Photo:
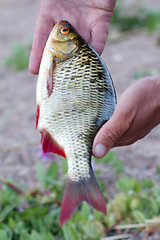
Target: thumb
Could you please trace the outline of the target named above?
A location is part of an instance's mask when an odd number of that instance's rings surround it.
[[[41,60],[44,48],[47,41],[49,35],[52,29],[54,24],[49,17],[47,17],[43,16],[41,12],[40,12],[38,17],[35,29],[34,36],[33,40],[32,47],[29,60],[29,71],[34,74],[38,74]]]
[[[125,133],[129,126],[128,125],[124,119],[125,118],[121,115],[117,114],[117,112],[115,112],[108,122],[104,124],[97,134],[94,140],[93,144],[93,148],[92,150],[93,154],[96,158],[100,158],[104,157],[107,153],[116,143],[122,136]]]

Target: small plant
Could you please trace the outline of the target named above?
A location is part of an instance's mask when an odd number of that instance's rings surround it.
[[[133,77],[136,79],[142,78],[148,76],[152,76],[158,74],[158,70],[154,68],[150,69],[146,69],[141,71],[138,71],[133,74]]]
[[[103,158],[101,159],[95,159],[96,162],[100,162],[106,164],[110,164],[116,171],[116,173],[123,173],[124,169],[123,171],[123,161],[122,161],[119,159],[117,157],[116,153],[115,153],[111,151]]]
[[[64,185],[66,178],[67,164],[66,160],[62,158],[60,162],[60,167],[64,172],[59,177],[59,166],[56,162],[52,162],[46,171],[43,165],[40,161],[37,165],[37,170],[36,175],[41,187],[32,191],[20,188],[20,184],[14,184],[9,180],[5,180],[1,179],[2,185],[0,193],[0,239],[3,240],[77,240],[99,240],[106,237],[106,235],[117,235],[119,230],[118,229],[127,227],[130,228],[136,224],[136,228],[146,227],[146,231],[151,231],[154,225],[160,227],[160,221],[158,220],[160,217],[160,190],[158,186],[153,183],[149,178],[142,181],[137,180],[133,177],[128,177],[123,174],[116,183],[117,194],[113,198],[108,201],[107,206],[108,211],[107,216],[105,216],[93,209],[86,203],[80,205],[70,220],[61,229],[59,225],[59,215],[61,204],[62,195],[64,190]],[[105,167],[109,164],[117,170],[122,169],[122,162],[117,158],[115,153],[110,152],[102,161]],[[99,184],[103,191],[105,191],[105,183],[99,180]],[[159,175],[159,168],[156,169]]]
[[[119,179],[116,183],[116,187],[119,192],[114,198],[113,200],[109,202],[108,209],[108,214],[107,223],[109,226],[113,226],[115,224],[120,222],[123,224],[140,223],[144,223],[146,219],[150,219],[154,216],[160,216],[160,189],[156,186],[153,183],[150,179],[146,179],[143,181],[138,181],[133,177],[130,178],[126,176],[124,176]]]
[[[128,31],[139,28],[145,28],[148,32],[152,32],[158,29],[159,29],[160,23],[160,8],[158,9],[152,10],[141,4],[140,3],[135,5],[134,2],[130,7],[126,7],[123,0],[119,0],[121,1],[117,1],[116,7],[113,15],[112,24],[116,26],[119,30],[123,32]]]
[[[31,43],[27,43],[29,42],[25,43],[16,43],[12,44],[11,48],[12,52],[11,55],[5,58],[4,63],[7,68],[13,68],[15,70],[22,70],[27,68],[28,66],[29,57],[31,49]]]
[[[158,165],[157,168],[157,173],[160,177],[160,165]]]
[[[59,168],[57,162],[52,162],[45,172],[44,167],[40,161],[37,165],[37,170],[36,174],[38,180],[42,187],[33,191],[28,191],[27,189],[23,191],[17,186],[8,181],[1,179],[3,186],[0,193],[0,204],[1,208],[0,213],[0,231],[3,231],[1,236],[5,236],[0,240],[5,240],[6,236],[13,240],[25,239],[30,240],[34,239],[41,240],[67,239],[72,240],[72,239],[97,240],[102,236],[105,236],[105,228],[100,220],[102,214],[96,213],[97,214],[91,213],[91,207],[85,203],[81,205],[73,216],[71,220],[64,225],[61,229],[59,223],[59,215],[62,196],[64,189],[64,185],[66,177],[67,165],[66,159],[61,158],[61,169],[63,169],[64,177],[59,178]],[[100,180],[99,185],[104,186],[104,185]]]

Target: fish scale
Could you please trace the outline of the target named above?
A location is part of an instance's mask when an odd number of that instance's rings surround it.
[[[40,113],[38,117],[38,127],[42,134],[42,145],[45,152],[50,151],[62,154],[64,150],[68,165],[68,179],[62,203],[60,218],[61,226],[65,221],[69,219],[74,210],[79,203],[84,200],[101,212],[105,213],[105,201],[103,196],[99,189],[95,178],[91,168],[91,150],[94,137],[101,125],[110,118],[114,110],[116,102],[115,92],[109,72],[100,58],[93,48],[80,37],[69,23],[62,21],[53,29],[47,42],[42,59],[37,85],[37,105],[40,109]],[[64,45],[70,52],[67,58],[59,54],[59,50],[61,37],[57,29],[61,30],[64,25],[68,28],[72,35],[68,36],[69,48],[66,40],[62,42],[63,54],[65,51]],[[48,94],[46,86],[52,72],[53,72],[52,81],[52,92]],[[57,41],[58,44],[56,46],[56,36],[60,36]],[[59,150],[55,150],[55,145],[58,146]],[[78,43],[78,50],[72,51],[77,48],[77,41]],[[54,68],[52,71],[53,63],[55,61]],[[70,38],[73,35],[73,40]],[[71,48],[73,43],[73,50]]]

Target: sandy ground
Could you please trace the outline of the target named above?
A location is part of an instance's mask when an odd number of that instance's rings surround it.
[[[37,185],[35,177],[35,166],[38,161],[42,161],[48,164],[46,160],[42,159],[40,152],[40,135],[35,129],[35,115],[36,111],[35,100],[36,76],[31,75],[27,70],[19,72],[5,69],[3,63],[4,57],[10,53],[10,45],[14,42],[20,42],[33,36],[34,28],[39,8],[39,0],[1,0],[0,3],[0,167],[0,177],[11,177],[14,181],[21,180],[23,184],[32,187]],[[112,75],[117,93],[118,99],[124,90],[130,85],[137,81],[133,78],[133,74],[138,71],[155,68],[160,72],[159,58],[160,54],[160,47],[156,47],[156,34],[152,35],[142,32],[137,32],[121,38],[113,43],[107,43],[102,56]],[[125,164],[124,170],[127,175],[139,178],[149,178],[155,181],[159,181],[155,174],[157,165],[160,164],[160,126],[158,126],[146,137],[133,145],[114,149],[117,153],[118,157],[123,160]],[[107,184],[107,193],[112,195],[113,187],[117,177],[114,171],[109,167],[103,170],[103,177],[105,177]]]

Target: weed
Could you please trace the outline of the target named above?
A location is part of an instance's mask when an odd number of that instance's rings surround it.
[[[96,162],[100,162],[106,164],[110,164],[116,171],[116,173],[122,173],[123,171],[123,161],[122,161],[119,159],[117,157],[116,153],[115,153],[111,151],[103,158],[101,159],[95,159]]]
[[[142,78],[148,76],[152,76],[158,74],[158,70],[154,68],[150,68],[152,69],[146,69],[139,71],[135,72],[133,75],[134,78],[137,79]]]
[[[80,205],[70,220],[61,229],[59,225],[59,216],[62,194],[64,190],[64,184],[66,177],[66,173],[67,165],[66,160],[62,158],[60,167],[63,169],[64,174],[59,178],[59,166],[56,162],[52,162],[46,171],[40,161],[37,165],[37,179],[41,185],[40,189],[35,189],[34,191],[30,191],[27,189],[21,190],[18,185],[13,184],[12,181],[0,179],[3,184],[0,193],[0,239],[3,240],[9,239],[10,240],[67,240],[100,240],[101,238],[106,236],[106,231],[109,234],[113,234],[114,226],[118,224],[132,224],[136,223],[143,227],[146,221],[146,219],[160,216],[160,189],[149,178],[142,181],[138,180],[138,181],[133,177],[128,177],[123,174],[116,183],[117,194],[107,204],[108,211],[107,216],[105,216],[93,209],[86,203]],[[122,167],[122,163],[117,157],[115,153],[111,152],[106,157],[101,160],[106,168],[109,163],[110,165],[119,171]],[[99,181],[100,186],[105,186],[104,182]],[[159,175],[159,168],[156,169]],[[106,188],[102,188],[103,192]],[[114,233],[117,233],[115,228]]]
[[[26,42],[28,43],[16,43],[12,44],[11,49],[11,55],[9,56],[4,59],[4,63],[7,68],[12,68],[16,70],[22,70],[27,68],[28,66],[29,56],[31,48],[31,43],[29,42],[30,43]]]
[[[134,5],[133,4],[127,8],[125,2],[121,0],[119,1],[117,1],[116,7],[114,12],[112,21],[112,25],[115,25],[119,30],[123,32],[126,31],[132,31],[133,29],[142,28],[146,29],[148,32],[152,32],[158,29],[159,29],[160,23],[160,9],[156,9],[154,10],[150,9],[143,5],[139,3],[140,4]]]

